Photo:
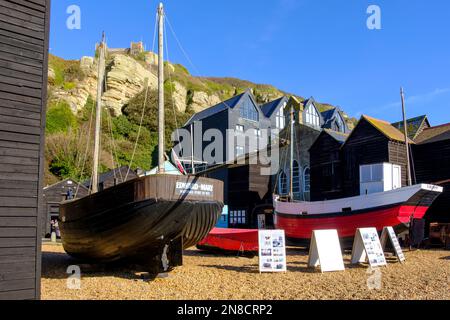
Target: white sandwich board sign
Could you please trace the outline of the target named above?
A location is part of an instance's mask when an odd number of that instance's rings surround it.
[[[259,267],[260,273],[265,272],[287,272],[286,247],[285,234],[284,230],[259,230]]]
[[[383,230],[381,237],[381,243],[383,251],[384,251],[386,247],[387,241],[389,239],[391,243],[394,250],[395,254],[399,261],[399,262],[403,263],[406,259],[403,252],[399,242],[396,234],[393,228],[394,227],[385,227]]]
[[[314,231],[311,242],[309,255],[308,266],[311,267],[316,267],[320,266],[322,273],[336,271],[344,271],[345,269],[340,242],[337,230],[322,230],[318,231]]]
[[[378,233],[376,228],[363,228],[357,230],[356,235],[354,241],[352,253],[352,264],[363,263],[368,259],[370,266],[373,267],[386,266],[387,264],[382,246],[379,238]]]

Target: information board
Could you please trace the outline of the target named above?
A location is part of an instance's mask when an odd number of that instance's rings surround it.
[[[352,253],[352,264],[363,263],[368,259],[370,266],[373,267],[386,266],[387,264],[382,246],[379,238],[378,233],[376,228],[364,228],[362,229],[358,229],[355,236]]]
[[[308,266],[311,267],[316,267],[320,266],[322,273],[326,272],[339,271],[344,271],[345,269],[339,238],[337,230],[321,230],[319,231],[314,231],[311,242],[309,255]]]
[[[285,234],[284,230],[259,230],[259,265],[260,273],[265,272],[287,272],[286,247]]]
[[[385,251],[387,240],[390,239],[390,241],[394,249],[395,254],[399,261],[403,263],[406,259],[403,252],[399,242],[396,234],[393,228],[394,227],[385,227],[383,230],[381,238],[381,243],[383,251]]]

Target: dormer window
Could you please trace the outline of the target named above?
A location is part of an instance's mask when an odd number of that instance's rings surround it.
[[[316,127],[320,127],[320,118],[318,113],[316,109],[313,104],[310,104],[307,108],[305,113],[306,115],[305,120],[306,124],[312,126]]]
[[[240,110],[240,114],[241,118],[252,121],[258,122],[259,120],[259,114],[256,108],[250,100],[245,100],[242,104]]]
[[[335,130],[339,132],[345,133],[345,126],[342,117],[338,114],[335,121]]]

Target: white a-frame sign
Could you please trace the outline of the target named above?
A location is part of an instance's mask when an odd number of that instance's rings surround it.
[[[381,237],[381,244],[384,252],[384,250],[385,250],[388,238],[389,238],[395,253],[396,257],[398,258],[399,262],[403,263],[406,259],[402,250],[396,234],[393,228],[394,227],[385,227],[383,230]]]
[[[379,238],[378,233],[376,228],[366,228],[362,229],[358,229],[355,236],[352,253],[352,264],[365,263],[367,258],[371,267],[387,266],[387,264],[382,246]]]
[[[320,266],[322,273],[326,272],[337,271],[344,271],[345,269],[342,253],[337,230],[322,230],[320,231],[314,231],[311,242],[310,249],[308,265],[310,267],[316,267]]]

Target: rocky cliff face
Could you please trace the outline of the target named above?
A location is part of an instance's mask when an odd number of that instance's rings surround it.
[[[110,109],[116,115],[122,114],[122,109],[131,99],[144,90],[147,79],[150,89],[157,89],[157,71],[158,57],[153,53],[146,53],[141,61],[124,53],[115,53],[108,57],[106,73],[106,83],[104,93],[102,99],[104,106]],[[74,113],[78,112],[85,106],[89,96],[96,100],[97,89],[98,59],[91,57],[83,57],[79,62],[79,67],[84,77],[74,82],[72,87],[68,88],[65,86],[54,86],[51,91],[50,100],[63,101],[67,102]],[[198,112],[221,101],[221,98],[216,94],[209,94],[205,92],[188,90],[186,85],[174,80],[169,87],[171,91],[175,108],[181,112],[185,112],[188,107],[194,112]],[[49,81],[52,83],[56,76],[51,64],[49,65]],[[167,63],[165,71],[173,74],[176,72],[175,66]]]
[[[148,84],[151,89],[156,89],[158,84],[157,76],[148,69],[144,68],[141,64],[131,57],[124,55],[115,55],[108,67],[106,77],[106,89],[102,99],[104,106],[112,110],[115,115],[120,115],[122,111],[122,107],[145,88],[145,82],[148,81]]]

